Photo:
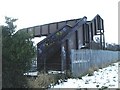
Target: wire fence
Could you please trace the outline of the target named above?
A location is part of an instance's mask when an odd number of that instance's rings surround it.
[[[88,71],[90,68],[95,67],[101,67],[105,65],[106,64],[110,64],[112,62],[116,62],[114,61],[120,60],[119,55],[120,52],[116,51],[99,50],[91,50],[85,49],[83,50],[71,50],[71,71],[73,76],[76,77],[77,75],[77,77]]]

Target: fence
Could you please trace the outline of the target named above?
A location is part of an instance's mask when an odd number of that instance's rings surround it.
[[[105,65],[105,64],[109,64],[110,63],[118,60],[119,53],[118,51],[114,51],[100,50],[91,50],[86,49],[82,50],[71,50],[71,70],[73,77],[77,77],[83,74],[84,73],[85,73],[90,69],[88,68],[97,67],[101,67]]]

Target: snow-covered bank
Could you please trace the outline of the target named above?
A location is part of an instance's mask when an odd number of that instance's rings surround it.
[[[100,70],[94,72],[93,76],[89,76],[87,75],[82,77],[82,79],[77,79],[79,78],[75,79],[73,79],[71,78],[66,80],[68,81],[61,83],[58,85],[53,86],[50,88],[99,88],[103,87],[114,88],[118,88],[118,63],[114,63],[114,64],[108,66],[108,67],[102,69],[98,69]]]

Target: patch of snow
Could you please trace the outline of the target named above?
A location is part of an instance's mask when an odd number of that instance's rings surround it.
[[[36,72],[29,72],[23,74],[26,76],[37,76],[38,74],[37,70]]]
[[[64,73],[64,71],[48,71],[48,74],[55,74]]]
[[[118,88],[118,63],[114,63],[113,65],[109,65],[108,67],[102,69],[98,69],[100,70],[94,72],[93,75],[94,76],[88,76],[88,73],[87,75],[82,77],[82,79],[77,79],[79,78],[74,79],[70,78],[69,80],[68,78],[66,82],[59,83],[61,84],[55,84],[57,85],[50,87],[53,88],[100,88],[104,86],[104,87],[113,88]]]

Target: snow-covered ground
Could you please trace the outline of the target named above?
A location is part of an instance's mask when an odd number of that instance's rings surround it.
[[[103,87],[114,88],[118,88],[118,63],[114,63],[114,64],[108,66],[108,67],[102,69],[98,69],[100,70],[94,72],[93,75],[94,76],[89,76],[87,75],[82,77],[82,79],[77,79],[79,78],[73,79],[71,78],[66,80],[66,82],[61,83],[51,87],[52,88],[99,88]]]

